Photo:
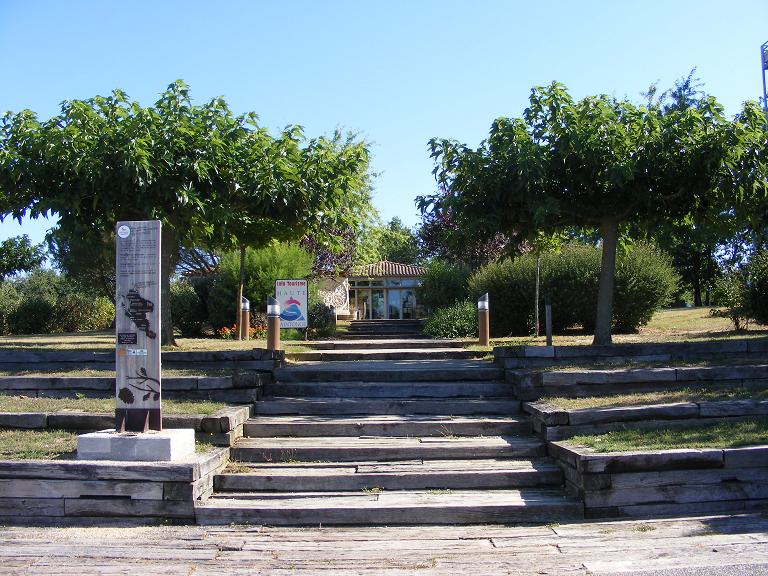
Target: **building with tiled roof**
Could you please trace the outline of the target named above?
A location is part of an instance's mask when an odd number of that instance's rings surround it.
[[[421,283],[421,277],[426,273],[422,266],[384,261],[357,267],[348,280],[348,308],[350,317],[360,319],[409,319],[422,318],[425,314],[424,307],[417,304],[416,289]]]

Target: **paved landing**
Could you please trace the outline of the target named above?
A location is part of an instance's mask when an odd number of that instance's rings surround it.
[[[574,523],[544,526],[393,527],[296,529],[241,525],[213,527],[30,528],[0,527],[0,575],[33,574],[37,575],[148,574],[160,573],[165,576],[229,574],[237,576],[307,574],[347,575],[433,575],[480,574],[615,576],[768,576],[768,518],[762,515],[645,521]]]

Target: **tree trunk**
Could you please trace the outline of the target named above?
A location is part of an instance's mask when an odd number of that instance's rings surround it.
[[[611,330],[616,259],[618,228],[618,222],[611,220],[601,222],[600,228],[602,237],[602,254],[594,338],[593,345],[606,345],[612,343]]]
[[[176,266],[178,253],[178,237],[175,229],[169,225],[164,223],[161,232],[161,345],[176,345],[173,330],[170,302],[170,282]]]
[[[241,331],[241,309],[244,287],[244,278],[245,270],[244,272],[245,261],[246,247],[242,244],[240,248],[239,279],[236,310],[236,340],[242,340]]]
[[[695,252],[694,256],[692,289],[694,298],[694,306],[698,307],[702,306],[702,299],[701,276],[702,275],[701,268],[701,259],[699,254]]]
[[[540,298],[540,263],[541,255],[537,253],[536,262],[535,285],[535,336],[539,338],[540,332],[539,304]]]

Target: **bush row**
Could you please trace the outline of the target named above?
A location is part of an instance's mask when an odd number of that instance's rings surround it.
[[[115,311],[113,303],[107,299],[90,293],[78,285],[51,271],[45,270],[38,270],[25,277],[7,281],[0,283],[0,334],[30,334],[72,332],[107,329],[113,324]]]
[[[239,279],[239,251],[222,255],[217,273],[207,276],[180,279],[172,283],[170,304],[174,328],[184,336],[198,336],[206,324],[218,333],[223,329],[229,330],[236,321],[237,310],[236,301]],[[244,295],[250,302],[251,326],[259,330],[266,322],[264,312],[268,296],[274,295],[275,280],[283,278],[304,278],[310,275],[314,259],[309,253],[300,247],[289,244],[277,244],[263,249],[247,249],[245,258]],[[333,311],[318,299],[316,287],[311,284],[308,305],[308,317],[311,333],[315,336],[326,336],[333,332],[335,325]]]
[[[715,281],[714,294],[715,304],[724,307],[724,311],[713,310],[713,314],[730,318],[737,331],[745,328],[750,320],[754,320],[761,324],[768,324],[768,251],[762,251],[753,254],[748,262],[741,268],[729,271]]]
[[[587,331],[594,330],[601,257],[600,248],[579,244],[568,244],[560,252],[542,255],[540,262],[540,318],[544,317],[544,300],[551,301],[553,330],[559,333],[569,327],[580,326]],[[656,310],[667,303],[677,287],[679,279],[668,256],[649,245],[639,243],[618,257],[615,282],[613,324],[616,332],[629,332],[648,322]],[[489,293],[491,309],[491,333],[495,336],[531,334],[534,329],[536,255],[530,254],[512,259],[506,259],[481,267],[466,282],[467,295],[474,300],[485,292]],[[450,307],[433,315],[432,330],[436,333],[446,334],[454,330],[445,326],[438,328],[436,324],[458,322],[462,325],[470,316],[465,304],[454,306],[443,297],[448,291],[443,288],[431,289],[425,282],[426,297]],[[435,271],[435,277],[456,278],[458,274],[446,272],[442,266]],[[449,293],[460,293],[454,286]]]

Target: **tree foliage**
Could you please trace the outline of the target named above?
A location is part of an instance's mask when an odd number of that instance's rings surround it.
[[[493,122],[488,138],[475,150],[451,139],[432,139],[430,143],[437,181],[448,193],[419,198],[418,204],[422,211],[448,209],[475,228],[529,237],[539,230],[561,230],[573,226],[593,226],[600,230],[603,249],[594,343],[610,343],[618,226],[625,222],[640,222],[648,226],[695,213],[714,214],[731,209],[738,213],[753,198],[766,196],[766,142],[763,113],[755,102],[748,102],[731,122],[724,117],[722,106],[712,97],[702,97],[691,105],[668,108],[652,103],[646,107],[603,95],[574,100],[563,85],[556,83],[531,90],[530,105],[520,118],[499,118]]]
[[[0,243],[0,281],[7,277],[20,272],[28,272],[40,266],[44,261],[46,256],[45,251],[42,245],[32,245],[27,235],[20,236],[9,238]]]
[[[356,206],[367,198],[368,145],[342,135],[306,140],[300,127],[290,126],[274,137],[258,125],[254,112],[235,116],[221,97],[199,105],[192,103],[187,85],[176,80],[151,107],[143,107],[118,89],[109,96],[63,102],[60,114],[42,123],[30,110],[4,115],[0,131],[0,215],[21,218],[27,210],[33,217],[50,213],[59,214],[59,228],[71,239],[84,230],[94,230],[111,238],[116,221],[160,219],[163,224],[162,253],[163,343],[172,341],[169,305],[170,278],[175,269],[180,246],[207,248],[261,246],[277,239],[289,239],[311,231],[320,235],[351,218],[347,205]]]

